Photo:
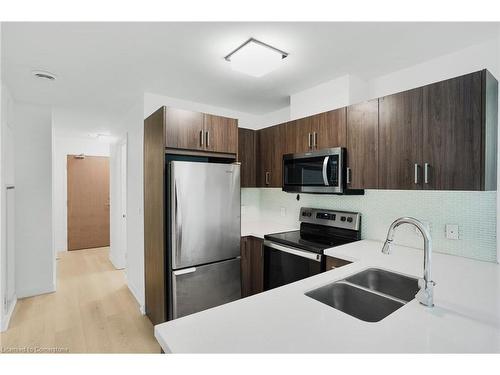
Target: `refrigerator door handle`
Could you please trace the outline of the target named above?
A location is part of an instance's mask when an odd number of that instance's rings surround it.
[[[191,267],[189,268],[184,269],[180,270],[177,270],[173,271],[173,273],[175,276],[184,275],[182,274],[187,274],[191,273],[196,272],[196,267]]]
[[[173,206],[174,208],[172,225],[173,229],[172,243],[175,256],[174,255],[173,263],[175,268],[180,250],[182,246],[182,215],[178,197],[178,191],[176,183],[174,179],[173,193],[174,197],[174,202]]]

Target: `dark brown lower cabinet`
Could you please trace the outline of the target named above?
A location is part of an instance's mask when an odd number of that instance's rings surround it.
[[[241,238],[241,283],[242,297],[246,297],[263,291],[263,249],[262,247],[263,243],[262,239],[250,236]]]

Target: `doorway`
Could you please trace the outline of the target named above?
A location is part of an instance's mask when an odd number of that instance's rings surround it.
[[[67,247],[68,251],[93,248],[106,247],[110,245],[110,211],[109,188],[109,158],[101,156],[67,155]]]

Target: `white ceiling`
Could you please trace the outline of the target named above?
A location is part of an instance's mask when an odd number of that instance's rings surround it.
[[[2,34],[3,77],[16,99],[34,103],[90,109],[113,115],[122,114],[134,101],[142,100],[142,93],[146,91],[256,114],[262,114],[285,107],[291,94],[348,73],[367,79],[406,67],[498,36],[498,23],[262,23],[4,23]],[[283,67],[261,78],[254,78],[232,71],[223,57],[250,36],[290,53]],[[56,82],[47,82],[35,79],[30,75],[31,69],[46,69],[59,76]]]

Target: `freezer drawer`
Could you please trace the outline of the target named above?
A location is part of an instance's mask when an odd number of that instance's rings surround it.
[[[170,316],[174,319],[227,303],[239,299],[241,295],[240,270],[240,258],[234,258],[229,260],[202,266],[172,271],[172,310]]]
[[[240,250],[240,166],[233,164],[225,164],[172,161],[170,165],[170,175],[171,229],[172,269],[176,270],[198,265],[239,257]]]

